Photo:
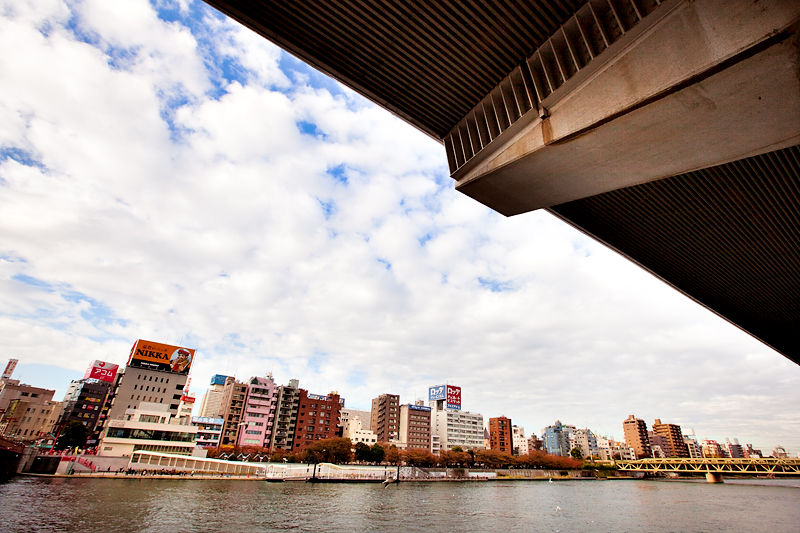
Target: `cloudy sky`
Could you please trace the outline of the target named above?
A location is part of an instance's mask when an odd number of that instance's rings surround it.
[[[198,1],[94,0],[0,0],[0,336],[5,356],[20,359],[14,378],[57,390],[57,400],[94,358],[123,364],[136,338],[197,348],[191,388],[200,396],[215,372],[245,378],[272,372],[279,384],[296,377],[312,393],[340,392],[352,408],[368,408],[371,397],[390,391],[406,401],[424,397],[429,386],[447,382],[462,386],[464,408],[488,416],[505,415],[534,432],[557,420],[622,438],[622,420],[632,413],[652,424],[654,417],[695,429],[698,438],[734,438],[770,450],[778,443],[800,453],[800,368],[600,245],[541,211],[506,219],[454,190],[441,145]]]

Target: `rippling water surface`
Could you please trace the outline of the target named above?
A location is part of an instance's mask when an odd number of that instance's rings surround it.
[[[269,483],[258,481],[126,479],[82,479],[18,477],[0,485],[0,532],[64,531],[97,532],[259,532],[291,530],[357,533],[361,531],[441,533],[483,531],[514,532],[662,532],[669,531],[800,532],[800,483],[796,480],[743,480],[714,485],[704,483],[630,480],[545,482],[505,481],[466,483],[407,483],[394,486],[290,483]]]

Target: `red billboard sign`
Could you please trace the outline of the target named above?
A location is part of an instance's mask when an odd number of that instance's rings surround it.
[[[446,402],[448,408],[457,409],[461,409],[461,387],[449,385],[446,385]]]
[[[94,360],[85,373],[84,379],[91,378],[111,383],[113,382],[119,367],[119,365],[109,363],[102,361]]]

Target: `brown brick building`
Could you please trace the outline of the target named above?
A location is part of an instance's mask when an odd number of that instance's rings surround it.
[[[651,451],[647,427],[646,423],[641,419],[637,419],[634,415],[630,415],[623,423],[624,436],[627,446],[633,448],[637,459],[642,458],[651,457],[652,453]]]
[[[504,416],[489,419],[489,433],[490,449],[510,454],[513,454],[513,441],[511,420]]]
[[[653,431],[654,435],[660,435],[665,438],[667,442],[668,450],[663,450],[671,457],[689,457],[687,445],[685,444],[680,426],[675,424],[662,424],[661,419],[655,419],[653,427]]]
[[[383,394],[372,400],[372,404],[370,426],[370,430],[376,434],[379,442],[388,442],[398,440],[399,434],[400,411],[399,406],[399,395]]]
[[[414,404],[402,405],[400,408],[400,429],[399,438],[401,442],[405,443],[406,448],[422,449],[431,450],[431,408],[423,405],[419,404]]]
[[[338,426],[342,402],[338,393],[332,392],[326,396],[310,394],[304,389],[300,389],[299,404],[293,449],[295,453],[301,451],[318,440],[332,438],[338,436]]]

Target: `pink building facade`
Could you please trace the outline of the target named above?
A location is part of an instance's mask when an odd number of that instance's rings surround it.
[[[237,444],[241,446],[250,446],[269,447],[272,433],[277,400],[277,387],[271,375],[264,377],[253,377],[248,382],[248,387]]]

